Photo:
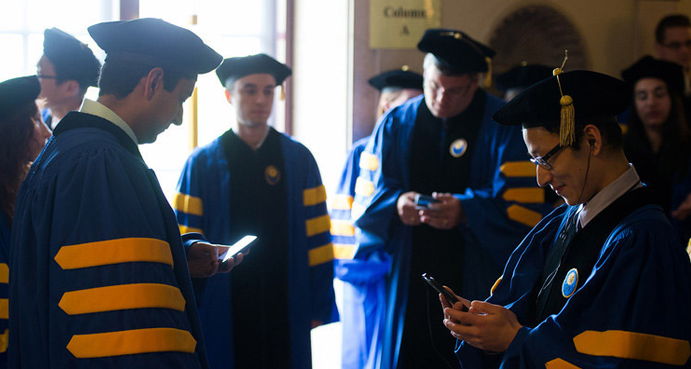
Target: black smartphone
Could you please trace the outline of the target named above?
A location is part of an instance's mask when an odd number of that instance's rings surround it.
[[[423,273],[422,278],[431,286],[437,291],[446,297],[447,300],[453,305],[459,301],[454,295],[447,290],[448,289],[443,288],[443,285],[427,273]],[[468,312],[468,308],[463,304],[462,311]]]
[[[420,194],[416,194],[414,202],[417,209],[428,209],[430,204],[433,203],[439,202],[440,201],[436,199],[429,195]]]
[[[241,239],[231,246],[227,251],[220,262],[225,262],[232,257],[246,250],[254,240],[256,240],[257,236],[251,235],[246,235]]]

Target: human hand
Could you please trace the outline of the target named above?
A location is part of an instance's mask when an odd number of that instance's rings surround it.
[[[397,209],[399,217],[401,221],[404,225],[412,226],[416,226],[420,224],[420,219],[418,211],[416,208],[414,200],[417,193],[413,191],[409,191],[400,195],[397,201]]]
[[[205,242],[196,242],[187,250],[187,261],[190,272],[190,276],[194,278],[205,278],[210,277],[219,272],[228,272],[236,265],[242,261],[242,255],[237,255],[223,263],[219,262],[219,255],[226,251],[229,247],[221,245],[215,245]]]
[[[467,220],[462,208],[461,201],[449,193],[436,193],[436,192],[431,195],[440,202],[431,203],[427,209],[419,210],[420,222],[437,229],[447,230],[455,227],[463,221]]]
[[[447,290],[459,301],[452,305],[450,301],[444,295],[440,293],[439,296],[440,301],[443,310],[449,308],[461,310],[465,307],[467,309],[468,306],[470,306],[470,301],[459,296],[455,294],[453,290],[447,286],[442,286]]]
[[[444,324],[451,332],[452,336],[469,344],[481,350],[493,352],[503,352],[507,350],[517,333],[522,327],[513,312],[501,306],[481,301],[472,301],[469,312],[464,312],[459,309],[453,308],[445,308],[444,313],[445,317]]]

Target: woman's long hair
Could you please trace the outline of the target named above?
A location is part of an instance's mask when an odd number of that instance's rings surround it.
[[[671,178],[676,182],[684,178],[689,173],[689,165],[691,158],[691,130],[685,116],[681,97],[674,91],[667,86],[668,93],[671,101],[670,113],[663,125],[662,130],[662,144],[657,154],[660,173]],[[629,131],[627,134],[635,138],[639,142],[649,142],[643,123],[640,118],[634,102],[628,124]]]
[[[28,171],[28,165],[31,160],[30,141],[33,135],[34,123],[31,119],[39,113],[36,103],[32,100],[19,107],[12,116],[0,117],[0,209],[12,220],[16,198],[21,184]]]

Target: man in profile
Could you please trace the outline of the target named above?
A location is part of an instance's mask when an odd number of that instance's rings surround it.
[[[68,112],[78,110],[90,85],[96,88],[101,65],[90,48],[72,36],[56,28],[44,30],[44,52],[37,64],[37,75],[41,84],[41,93],[39,98],[44,104],[43,118],[48,127],[53,130],[59,122]]]
[[[11,243],[9,368],[152,368],[157,367],[208,368],[190,276],[207,277],[219,271],[218,248],[203,242],[201,235],[187,235],[183,244],[173,213],[152,170],[147,167],[138,149],[138,143],[151,143],[172,123],[178,125],[182,122],[182,104],[192,94],[198,74],[210,72],[218,66],[223,58],[192,32],[157,19],[139,19],[130,21],[106,22],[89,27],[89,33],[107,55],[99,83],[100,93],[97,101],[85,100],[79,112],[70,112],[64,117],[38,159],[34,162],[18,196]],[[226,272],[232,265],[232,261],[219,269]]]

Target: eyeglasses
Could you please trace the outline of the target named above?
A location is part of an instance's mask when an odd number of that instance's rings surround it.
[[[51,76],[47,75],[37,74],[37,78],[42,79],[57,79],[57,76]]]
[[[554,148],[549,151],[546,155],[542,156],[538,156],[530,159],[531,162],[547,170],[551,170],[553,168],[551,164],[547,161],[555,155],[565,147],[558,144]]]
[[[663,46],[669,49],[676,50],[678,50],[682,48],[682,47],[691,48],[691,40],[686,40],[683,42],[671,42],[664,45]]]

